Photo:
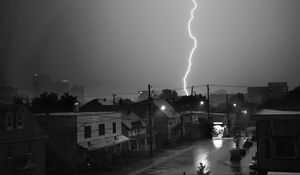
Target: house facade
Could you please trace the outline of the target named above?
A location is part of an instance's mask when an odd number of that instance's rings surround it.
[[[51,166],[57,166],[63,165],[61,172],[62,171],[67,172],[78,171],[76,170],[97,169],[107,166],[113,162],[121,153],[121,143],[128,141],[129,139],[121,133],[121,114],[117,112],[80,112],[76,113],[72,112],[70,113],[60,113],[40,114],[36,114],[36,117],[49,136],[49,142],[47,147],[52,157],[50,162],[54,162]]]
[[[122,132],[125,136],[129,138],[131,140],[128,142],[124,143],[124,152],[130,155],[146,155],[150,150],[150,139],[149,141],[150,136],[148,130],[148,123],[147,123],[143,120],[137,116],[137,114],[132,111],[128,110],[130,111],[123,112],[122,115]],[[156,145],[155,143],[155,139],[153,139],[152,142],[152,150],[155,150]],[[155,134],[154,131],[152,137],[155,138]]]
[[[256,127],[257,137],[257,150],[258,158],[257,156],[259,170],[267,171],[295,172],[300,172],[300,150],[299,152],[300,144],[300,112],[287,111],[267,110],[266,109],[254,114],[257,121]]]
[[[25,106],[19,105],[5,104],[0,104],[0,170],[0,174],[3,175],[24,174],[41,175],[45,175],[45,144],[47,137],[42,130],[29,111]]]

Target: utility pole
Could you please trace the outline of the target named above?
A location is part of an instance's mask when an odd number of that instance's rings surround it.
[[[231,125],[229,117],[229,97],[227,93],[226,96],[226,106],[227,120],[228,132],[231,126],[229,125]]]
[[[153,155],[152,150],[152,103],[151,90],[151,86],[152,85],[148,84],[148,97],[149,107],[148,112],[149,110],[148,114],[149,113],[148,125],[149,129],[149,138],[150,144],[149,142],[150,146],[150,156],[152,156]]]
[[[116,94],[112,94],[113,96],[113,105],[117,104],[116,103],[115,100]]]
[[[194,89],[193,85],[191,88],[191,92],[190,96],[193,96],[193,87]]]
[[[207,85],[207,111],[208,123],[210,120],[210,105],[209,102],[210,104],[209,92],[210,88],[209,90],[209,85]]]

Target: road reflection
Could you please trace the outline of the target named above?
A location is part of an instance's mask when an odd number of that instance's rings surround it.
[[[213,144],[216,149],[220,149],[222,147],[223,143],[223,139],[213,139]]]
[[[208,157],[209,153],[208,150],[207,150],[202,149],[198,151],[195,157],[194,161],[194,165],[198,170],[198,166],[199,166],[201,162],[204,166],[205,164],[205,169],[203,170],[208,171],[210,170],[210,160],[209,162]]]

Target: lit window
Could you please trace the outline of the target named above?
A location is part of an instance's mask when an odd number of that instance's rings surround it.
[[[13,113],[12,112],[8,112],[6,115],[6,129],[8,130],[12,130],[13,128]]]

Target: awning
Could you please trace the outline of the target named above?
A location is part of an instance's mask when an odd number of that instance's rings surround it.
[[[115,145],[128,141],[129,141],[129,138],[123,135],[119,135],[119,136],[110,137],[101,139],[97,139],[84,142],[78,143],[78,145],[86,149],[90,150],[90,151]]]

